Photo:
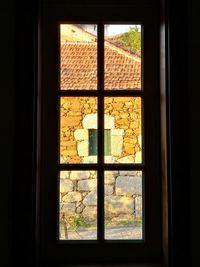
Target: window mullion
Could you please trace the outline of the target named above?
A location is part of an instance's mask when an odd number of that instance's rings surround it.
[[[102,168],[103,164],[104,150],[104,103],[103,99],[104,79],[104,26],[101,22],[98,25],[98,41],[97,45],[98,53],[97,51],[98,59],[98,89],[99,93],[98,102],[98,147],[97,151],[98,163],[99,168],[98,169],[98,199],[97,211],[98,217],[98,225],[97,229],[98,240],[103,241],[104,237],[104,174]]]

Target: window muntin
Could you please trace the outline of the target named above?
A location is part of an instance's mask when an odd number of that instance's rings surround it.
[[[137,177],[136,173],[141,173],[140,169],[136,171],[131,170],[132,164],[142,163],[142,106],[142,94],[135,93],[135,80],[140,80],[137,89],[141,89],[141,59],[117,46],[105,39],[104,46],[101,40],[97,26],[80,24],[64,24],[60,26],[61,46],[61,78],[60,82],[63,93],[60,102],[60,163],[65,165],[63,173],[79,173],[78,179],[72,179],[73,175],[60,176],[60,190],[63,190],[63,185],[71,184],[70,192],[60,191],[60,210],[59,221],[60,229],[59,240],[90,240],[94,239],[117,240],[142,240],[144,231],[143,212],[143,180],[141,174]],[[96,65],[91,65],[91,61],[94,63],[94,38],[96,42],[98,70],[97,80],[98,88],[90,87],[91,81],[94,81],[93,76],[84,68],[77,73],[77,65],[86,63],[85,66],[90,65],[90,71],[95,71]],[[73,73],[73,81],[76,86],[65,84],[62,77],[65,70],[65,60],[71,60],[70,67]],[[92,165],[96,178],[85,175],[88,171]],[[127,73],[121,83],[117,83],[113,76],[118,80],[123,79],[120,75],[122,69]],[[73,34],[73,45],[68,35],[72,28],[76,30]],[[114,179],[112,184],[107,184],[108,178],[112,172]],[[64,58],[65,53],[72,53],[74,60]],[[127,229],[133,234],[122,235],[122,228]],[[89,166],[87,170],[80,170],[85,162]],[[117,170],[112,170],[113,164],[122,166]],[[112,96],[107,95],[106,89],[112,89]],[[73,211],[71,217],[68,213],[71,208]],[[126,87],[125,84],[128,74],[129,80]],[[118,62],[116,66],[112,64],[113,60]],[[106,25],[110,27],[123,25]],[[96,227],[94,230],[94,222],[96,218]],[[140,183],[140,191],[136,190]],[[120,175],[124,172],[130,175]],[[95,187],[90,187],[95,181]],[[89,45],[93,46],[92,53]],[[103,167],[105,162],[108,168]],[[85,82],[86,75],[89,80]],[[126,190],[123,186],[131,188]],[[114,86],[108,87],[108,83]],[[104,209],[104,217],[101,216]],[[130,94],[130,89],[134,89]],[[122,89],[124,93],[119,93]],[[78,234],[73,235],[73,231]],[[129,83],[131,78],[133,82]],[[72,164],[75,166],[71,169]],[[138,212],[140,209],[140,217]],[[120,228],[118,232],[116,228]],[[82,39],[80,40],[78,34]]]

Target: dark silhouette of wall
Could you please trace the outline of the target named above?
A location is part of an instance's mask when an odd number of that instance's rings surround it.
[[[32,226],[32,215],[28,210],[32,205],[32,188],[33,182],[31,173],[32,171],[32,122],[27,118],[26,113],[33,117],[33,111],[32,92],[30,88],[34,85],[29,82],[35,80],[32,73],[33,67],[33,57],[32,57],[34,41],[32,34],[34,30],[33,17],[33,1],[24,2],[22,1],[6,0],[1,2],[0,20],[1,36],[0,48],[1,54],[0,63],[1,67],[0,98],[0,114],[1,118],[0,147],[1,162],[0,175],[0,194],[1,198],[0,205],[0,266],[11,266],[11,260],[25,266],[31,266],[26,264],[33,256],[33,249],[31,240],[33,239]],[[186,4],[188,9],[188,20],[182,21],[181,26],[188,30],[188,35],[182,36],[182,42],[188,42],[188,49],[182,57],[188,57],[188,107],[189,123],[185,126],[189,131],[189,145],[188,149],[189,153],[188,162],[190,169],[188,180],[190,183],[188,195],[189,211],[190,216],[184,219],[189,221],[191,237],[190,244],[191,251],[190,266],[198,266],[199,258],[200,222],[199,207],[200,185],[199,163],[200,139],[200,118],[199,101],[200,97],[199,80],[200,44],[199,25],[199,14],[200,8],[198,0],[189,0],[186,2],[178,1],[174,4],[178,20],[178,15],[179,6]],[[25,54],[31,60],[24,62],[19,62],[20,57],[20,53]],[[21,34],[20,39],[24,39],[24,48],[17,41],[19,39],[18,33]],[[23,130],[28,130],[25,135],[21,135],[17,131],[20,127]],[[19,72],[18,67],[24,65],[24,72]],[[18,186],[19,194],[16,194],[16,186]],[[20,146],[24,153],[22,154],[19,150]],[[25,83],[28,89],[25,92]],[[22,186],[18,185],[23,181]]]

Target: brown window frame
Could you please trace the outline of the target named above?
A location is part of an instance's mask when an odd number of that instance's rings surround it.
[[[37,233],[38,231],[38,258],[40,262],[74,263],[118,263],[145,262],[149,261],[157,263],[161,261],[162,257],[161,180],[160,135],[160,111],[159,70],[159,36],[157,26],[159,21],[158,10],[150,7],[137,6],[137,12],[130,11],[130,6],[122,6],[110,14],[111,8],[105,11],[105,7],[99,6],[98,10],[92,6],[80,7],[83,13],[81,21],[76,6],[64,6],[59,6],[48,6],[44,11],[41,30],[40,47],[41,78],[39,82],[40,91],[39,96],[38,129],[42,129],[38,133],[38,159],[40,166],[38,170],[38,184],[39,192]],[[103,231],[103,220],[99,219],[99,241],[82,241],[58,242],[58,213],[58,178],[58,170],[71,169],[98,169],[99,177],[103,177],[103,170],[111,167],[101,161],[97,165],[91,164],[81,165],[58,164],[59,142],[58,138],[59,128],[59,96],[68,94],[68,92],[58,92],[59,76],[59,24],[72,21],[83,23],[97,23],[101,25],[108,23],[135,23],[142,24],[144,28],[143,38],[144,52],[143,61],[144,67],[144,91],[138,91],[101,91],[69,92],[70,95],[98,96],[101,100],[105,95],[124,96],[140,96],[144,97],[143,114],[144,124],[143,133],[145,140],[143,145],[145,168],[143,164],[119,165],[112,165],[112,169],[143,170],[145,174],[144,186],[145,190],[145,198],[144,202],[145,210],[145,241],[102,241]],[[103,28],[102,25],[99,29],[99,37],[100,46],[98,50],[99,58],[98,80],[99,88],[103,88],[103,59],[102,55],[103,47]],[[98,138],[98,144],[100,159],[103,155],[103,120],[99,125],[99,130],[102,134]],[[103,195],[103,179],[98,179],[98,196]],[[103,219],[103,200],[98,198],[99,209]],[[98,107],[101,113],[103,109],[102,101],[98,101]],[[79,251],[79,257],[74,259],[73,250]],[[90,251],[89,259],[86,251]],[[109,255],[114,254],[115,259]]]

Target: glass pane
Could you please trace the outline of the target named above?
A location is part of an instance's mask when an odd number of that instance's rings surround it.
[[[59,236],[60,240],[86,240],[97,239],[97,175],[96,171],[82,171],[61,171],[60,174],[60,227]]]
[[[104,127],[106,130],[110,130],[110,137],[111,141],[110,146],[110,155],[106,154],[106,149],[104,159],[105,163],[142,163],[142,131],[141,122],[142,124],[141,115],[141,97],[105,97],[104,102]],[[106,140],[106,134],[104,139]]]
[[[131,171],[121,170],[119,171],[105,171],[105,183],[104,187],[105,191],[105,200],[104,198],[105,206],[105,239],[110,240],[141,240],[143,237],[143,220],[142,209],[143,211],[142,202],[143,197],[142,178],[142,171]]]
[[[93,129],[97,129],[97,97],[61,97],[60,106],[60,163],[97,163],[97,155],[89,155],[89,149],[91,144],[97,151],[97,140],[92,140],[92,145],[89,136],[89,132]]]
[[[97,90],[97,29],[97,25],[93,24],[61,24],[60,27],[60,47],[61,51],[60,66],[60,90]]]
[[[118,90],[141,89],[141,25],[105,25],[105,50],[104,55],[105,59],[104,78],[104,86],[106,90],[111,90],[113,89]]]

